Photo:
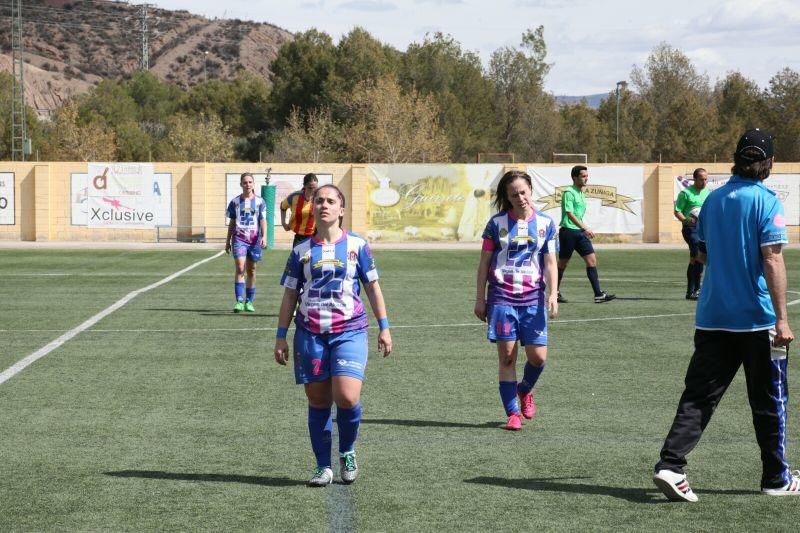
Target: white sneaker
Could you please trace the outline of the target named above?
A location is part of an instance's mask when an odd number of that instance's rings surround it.
[[[800,471],[796,470],[791,472],[791,481],[784,486],[779,488],[762,488],[762,493],[773,496],[796,496],[800,495]]]
[[[670,501],[698,502],[698,498],[693,492],[684,474],[680,474],[666,469],[662,469],[655,473],[653,477],[653,482]]]
[[[328,485],[333,482],[333,470],[329,467],[317,467],[314,472],[313,476],[308,483],[309,486],[320,487]]]

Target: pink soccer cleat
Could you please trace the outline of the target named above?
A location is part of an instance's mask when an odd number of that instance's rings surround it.
[[[506,424],[504,427],[504,429],[512,431],[518,431],[522,429],[522,417],[519,412],[515,412],[510,415]]]
[[[535,403],[532,395],[532,391],[530,391],[526,394],[523,394],[518,391],[518,396],[521,409],[522,416],[529,420],[535,417],[536,411]]]

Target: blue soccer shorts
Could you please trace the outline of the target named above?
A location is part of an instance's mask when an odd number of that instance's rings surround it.
[[[546,346],[548,342],[547,332],[546,305],[517,306],[494,304],[487,308],[487,320],[488,326],[487,337],[491,342],[502,341],[520,341],[522,345],[539,345]]]
[[[294,363],[295,379],[297,384],[303,384],[328,380],[335,376],[348,376],[364,381],[368,352],[368,337],[366,329],[356,330],[333,334],[315,334],[299,327],[295,330],[294,341]]]
[[[257,239],[255,243],[249,244],[236,239],[233,240],[232,247],[233,258],[238,259],[244,257],[254,262],[259,262],[262,258],[262,249],[260,245],[260,239]]]

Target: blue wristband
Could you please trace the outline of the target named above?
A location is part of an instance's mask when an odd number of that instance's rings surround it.
[[[383,319],[378,319],[378,324],[381,331],[390,328],[388,318],[381,318]]]
[[[284,327],[278,327],[277,330],[276,338],[281,339],[286,339],[288,330],[288,328]]]

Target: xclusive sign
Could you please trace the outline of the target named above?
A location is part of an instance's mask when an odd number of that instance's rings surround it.
[[[148,229],[157,226],[157,209],[153,187],[153,165],[149,163],[88,163],[88,227],[100,228]]]

